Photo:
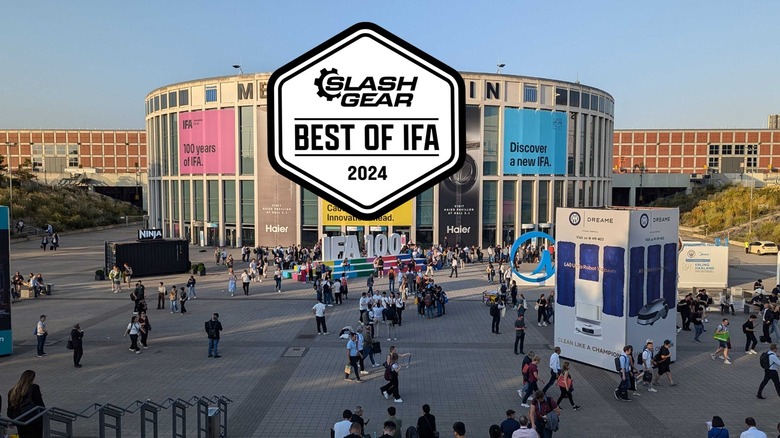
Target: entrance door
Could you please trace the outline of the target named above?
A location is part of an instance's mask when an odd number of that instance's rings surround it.
[[[226,227],[226,246],[233,247],[235,247],[237,237],[235,228]]]

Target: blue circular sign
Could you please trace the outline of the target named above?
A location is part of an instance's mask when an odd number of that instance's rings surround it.
[[[539,283],[543,282],[552,277],[555,273],[555,268],[551,261],[549,251],[546,249],[542,252],[539,264],[533,273],[540,272],[543,267],[545,271],[545,276],[533,278],[525,276],[516,270],[514,262],[515,255],[521,246],[521,245],[530,240],[536,238],[541,238],[549,240],[551,244],[555,245],[555,239],[548,234],[540,231],[533,231],[523,235],[514,242],[510,251],[510,261],[513,273],[526,282]]]

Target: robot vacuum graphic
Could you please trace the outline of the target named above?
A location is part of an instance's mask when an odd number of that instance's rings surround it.
[[[664,298],[657,298],[647,304],[639,310],[637,317],[637,323],[640,325],[652,325],[660,319],[664,319],[667,317],[669,308],[665,302]]]

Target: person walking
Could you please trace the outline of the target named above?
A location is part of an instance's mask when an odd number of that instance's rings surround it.
[[[178,291],[175,285],[173,285],[169,291],[168,294],[170,305],[171,314],[178,312]]]
[[[754,350],[758,342],[755,336],[755,330],[754,323],[758,316],[751,314],[746,322],[742,326],[742,330],[746,337],[745,352],[747,354],[759,354]]]
[[[312,311],[315,316],[318,334],[319,335],[325,334],[326,336],[328,333],[325,318],[325,313],[326,307],[320,300],[312,307]]]
[[[550,357],[549,365],[550,369],[550,379],[542,391],[546,393],[546,391],[556,383],[561,371],[560,355],[561,351],[560,347],[556,346],[553,352]]]
[[[552,429],[546,427],[547,422],[551,420],[548,414],[550,414],[554,412],[556,416],[555,420],[557,423],[557,417],[562,412],[553,399],[545,395],[543,391],[537,390],[534,394],[534,399],[531,406],[530,405],[529,415],[532,425],[532,429],[536,430],[540,438],[551,438],[553,433]]]
[[[514,351],[515,355],[525,354],[524,350],[524,345],[525,331],[526,327],[523,314],[519,314],[515,322],[515,333],[516,335],[514,345]],[[520,346],[518,353],[518,342]]]
[[[145,311],[142,311],[139,315],[138,322],[141,326],[140,337],[140,342],[144,349],[148,349],[147,343],[149,331],[151,331],[151,325],[148,317]]]
[[[158,292],[157,309],[163,309],[165,308],[164,304],[166,292],[166,287],[165,287],[163,282],[160,282],[158,288]]]
[[[231,297],[233,297],[235,292],[237,278],[232,268],[231,268],[229,269],[228,270],[228,293],[229,291]]]
[[[179,301],[181,309],[180,312],[181,315],[184,315],[187,311],[185,307],[185,303],[189,300],[189,297],[184,287],[180,287],[179,297]]]
[[[387,279],[388,277],[388,291],[393,292],[396,290],[396,285],[395,283],[396,279],[395,268],[391,266],[389,269]]]
[[[529,397],[539,390],[538,386],[538,382],[543,381],[539,378],[538,367],[540,360],[539,356],[534,356],[531,363],[528,367],[528,385],[522,400],[521,406],[527,408],[531,408],[527,403]]]
[[[209,321],[206,321],[205,328],[209,341],[208,352],[208,357],[220,358],[218,347],[220,339],[220,333],[223,329],[219,317],[219,313],[214,313]]]
[[[653,342],[650,338],[646,341],[646,345],[641,357],[643,370],[642,375],[643,384],[649,387],[647,392],[658,392],[653,386],[653,353],[654,349]]]
[[[713,338],[718,341],[718,349],[710,355],[712,360],[715,360],[717,356],[721,353],[724,360],[724,364],[730,365],[731,363],[730,359],[728,355],[730,340],[729,327],[729,320],[725,317],[720,325],[719,323]]]
[[[654,382],[655,386],[660,386],[659,381],[662,375],[666,375],[671,386],[675,386],[678,384],[673,381],[672,373],[670,369],[671,355],[670,349],[671,345],[671,341],[667,339],[659,350],[655,357],[656,364],[658,373]]]
[[[496,334],[500,334],[500,328],[501,310],[505,308],[502,299],[498,299],[490,306],[490,315],[492,318],[492,323],[491,327],[492,333]]]
[[[618,400],[627,401],[631,401],[628,395],[628,390],[630,385],[629,380],[629,375],[631,371],[630,366],[630,361],[629,356],[632,354],[633,350],[631,345],[625,345],[622,353],[619,357],[621,382],[618,387],[614,392],[615,398]]]
[[[275,287],[275,291],[279,293],[283,292],[282,291],[282,272],[279,267],[277,267],[274,272]]]
[[[389,377],[388,383],[380,388],[380,391],[387,400],[393,394],[394,402],[398,403],[402,403],[403,401],[400,396],[399,391],[399,385],[398,374],[401,368],[398,363],[398,353],[394,352],[390,354],[389,363],[385,363],[386,370],[385,375],[386,380]]]
[[[360,376],[360,371],[358,363],[359,359],[360,359],[358,345],[358,337],[356,332],[352,332],[346,346],[347,352],[348,365],[345,368],[345,380],[350,381],[350,367],[354,372],[356,377],[356,381],[362,383]]]
[[[70,341],[72,346],[73,352],[73,359],[74,367],[79,368],[83,367],[81,366],[80,361],[83,355],[83,338],[84,334],[82,329],[80,328],[80,324],[76,323],[71,331],[70,336]]]
[[[249,296],[249,288],[251,280],[251,278],[247,270],[245,269],[244,269],[241,275],[242,284],[242,288],[245,296]]]
[[[423,415],[418,418],[417,425],[418,434],[419,438],[433,438],[439,435],[437,432],[435,416],[430,413],[430,406],[427,404],[423,404],[422,409]]]
[[[569,372],[570,365],[568,361],[564,361],[561,371],[556,381],[561,393],[556,403],[560,406],[561,401],[566,397],[569,401],[573,410],[577,411],[581,407],[575,404],[572,397],[573,387],[573,381]]]
[[[763,322],[762,326],[762,330],[763,334],[760,339],[762,343],[771,343],[772,341],[770,333],[770,329],[772,325],[774,318],[774,313],[771,308],[771,303],[765,303],[764,308],[761,313]]]
[[[451,271],[449,276],[451,279],[454,273],[456,279],[457,277],[458,279],[458,261],[456,257],[452,257],[450,260]]]
[[[778,375],[778,370],[780,370],[780,360],[777,355],[777,344],[771,344],[768,351],[762,354],[762,357],[765,353],[767,356],[768,367],[764,369],[764,376],[762,382],[760,383],[756,397],[759,399],[765,399],[762,394],[764,388],[770,380],[773,382],[776,392],[780,397],[780,379]]]
[[[34,383],[36,373],[32,370],[25,370],[18,381],[11,389],[8,394],[8,398],[7,417],[22,422],[31,422],[26,425],[20,424],[16,426],[20,438],[43,438],[43,415],[34,420],[30,420],[34,417],[39,414],[40,409],[37,411],[32,410],[35,408],[46,408],[44,403],[39,385]],[[27,414],[30,410],[34,411]]]
[[[547,326],[547,300],[544,294],[541,294],[540,298],[536,302],[538,326]]]
[[[131,344],[129,350],[133,351],[137,354],[141,353],[140,349],[138,346],[138,339],[142,329],[140,324],[138,322],[138,317],[134,315],[131,318],[131,320],[127,327],[126,331],[123,337],[130,336]]]
[[[37,356],[42,357],[46,355],[44,348],[45,342],[48,335],[48,332],[46,328],[46,315],[40,315],[39,321],[36,326],[37,350]]]
[[[188,289],[188,294],[191,299],[197,299],[196,290],[195,292],[196,281],[195,277],[191,275],[186,285]]]
[[[703,318],[703,312],[701,306],[696,305],[695,309],[691,315],[690,320],[694,327],[694,342],[702,342],[699,338],[704,331]]]

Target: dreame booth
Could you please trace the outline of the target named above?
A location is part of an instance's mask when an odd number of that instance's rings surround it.
[[[658,350],[665,339],[672,340],[672,361],[676,356],[676,317],[679,209],[651,208],[613,208],[597,209],[575,208],[557,208],[556,303],[555,343],[563,349],[565,357],[614,371],[614,358],[620,355],[625,345],[632,345],[635,351],[641,351],[647,339],[653,339]]]

